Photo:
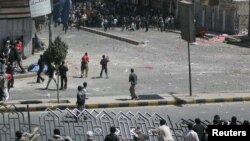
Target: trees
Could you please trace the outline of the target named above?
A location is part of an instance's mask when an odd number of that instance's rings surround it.
[[[46,51],[45,51],[43,55],[44,55],[45,62],[46,64],[51,63],[55,63],[53,64],[58,65],[66,58],[68,51],[68,45],[64,42],[63,42],[59,36],[57,36],[54,41],[55,42],[51,42],[49,46]]]
[[[43,56],[44,54],[44,60],[46,64],[50,64],[54,63],[56,67],[54,68],[56,68],[56,72],[59,72],[58,71],[59,66],[63,60],[65,60],[66,57],[68,52],[68,45],[64,42],[63,42],[59,36],[57,36],[54,41],[54,42],[51,41],[48,48],[47,49],[44,53]],[[57,75],[57,100],[59,104],[59,75],[60,74],[56,73]]]

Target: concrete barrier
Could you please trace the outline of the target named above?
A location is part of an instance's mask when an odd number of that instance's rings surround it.
[[[95,29],[84,27],[80,27],[80,29],[93,33],[104,36],[112,38],[118,40],[126,42],[134,45],[138,45],[142,43],[139,41],[134,40],[123,37],[118,36],[113,34],[102,31],[97,30]]]

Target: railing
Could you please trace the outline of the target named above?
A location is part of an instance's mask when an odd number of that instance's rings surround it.
[[[111,126],[116,127],[118,137],[123,141],[132,141],[135,134],[135,128],[140,127],[143,133],[149,136],[149,141],[157,141],[157,135],[152,133],[151,129],[159,127],[159,123],[161,119],[165,119],[167,122],[167,124],[170,128],[173,136],[176,141],[182,141],[181,136],[186,130],[187,132],[186,122],[194,122],[191,120],[180,119],[175,125],[171,120],[169,116],[165,118],[157,113],[149,114],[151,113],[144,113],[136,112],[138,113],[126,112],[128,113],[120,112],[116,113],[111,111],[111,112],[104,110],[100,111],[92,110],[85,110],[81,112],[76,109],[72,110],[68,109],[62,110],[58,109],[54,110],[48,109],[42,113],[35,117],[31,117],[35,115],[28,113],[24,113],[16,111],[14,105],[5,106],[0,104],[1,111],[0,116],[0,141],[11,141],[15,139],[15,132],[19,130],[22,132],[31,132],[33,127],[39,127],[39,132],[40,134],[39,141],[44,141],[50,139],[53,135],[53,130],[56,128],[60,130],[62,136],[69,136],[75,141],[83,141],[87,139],[86,134],[89,130],[93,131],[94,135],[94,139],[97,141],[103,141],[106,135],[109,134],[109,130]],[[35,123],[34,120],[37,116],[39,118]],[[29,111],[29,106],[27,106],[27,111]],[[207,123],[203,122],[204,126]],[[33,122],[29,121],[32,120]]]

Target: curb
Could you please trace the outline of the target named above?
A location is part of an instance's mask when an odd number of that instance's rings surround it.
[[[16,79],[25,78],[29,77],[33,77],[37,75],[36,73],[25,73],[23,74],[15,74],[14,77]]]
[[[235,97],[231,98],[225,98],[197,99],[185,100],[181,99],[171,100],[151,101],[140,101],[122,102],[112,103],[92,104],[86,104],[86,108],[89,109],[106,108],[110,108],[129,107],[135,107],[150,106],[154,106],[173,105],[192,104],[196,104],[215,103],[236,102],[243,102],[250,101],[250,97]],[[30,112],[39,111],[44,111],[47,109],[49,109],[54,110],[58,108],[62,110],[68,108],[68,109],[72,109],[76,108],[76,105],[74,104],[61,104],[63,105],[57,104],[55,103],[54,105],[50,103],[50,105],[41,106],[39,105],[35,105],[35,106],[31,104],[28,106],[30,106],[29,110]],[[22,107],[9,106],[8,110],[3,108],[0,108],[0,112],[9,112],[13,111],[20,112],[27,112],[27,108],[26,105]]]
[[[138,45],[142,43],[141,42],[134,40],[122,37],[117,36],[110,33],[105,32],[89,28],[85,27],[80,27],[80,29],[93,33],[104,36],[112,38],[118,40],[126,42],[134,45]]]
[[[169,29],[171,30],[167,30],[167,32],[176,33],[177,34],[181,34],[181,31],[179,30],[173,30]]]

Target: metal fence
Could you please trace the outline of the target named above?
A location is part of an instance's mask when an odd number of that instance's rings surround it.
[[[150,129],[159,127],[159,121],[164,118],[167,122],[167,124],[170,128],[173,136],[176,141],[182,140],[181,135],[187,130],[186,126],[186,122],[194,122],[191,120],[180,119],[177,123],[172,123],[169,116],[163,117],[157,113],[149,114],[151,113],[144,113],[136,112],[138,113],[126,112],[128,113],[120,112],[116,113],[111,111],[111,112],[104,110],[100,111],[92,110],[85,110],[81,112],[76,109],[72,110],[68,109],[62,110],[58,109],[54,110],[48,109],[39,115],[38,122],[34,123],[31,122],[31,119],[36,117],[30,116],[29,112],[24,112],[26,113],[16,111],[14,105],[5,106],[1,104],[0,109],[1,109],[0,116],[0,141],[10,141],[15,140],[15,132],[19,130],[22,132],[31,132],[33,127],[39,127],[40,138],[37,140],[42,141],[46,141],[53,136],[53,130],[56,128],[60,130],[62,136],[69,136],[75,141],[83,141],[87,139],[86,135],[87,131],[93,131],[94,135],[94,139],[97,141],[103,141],[105,137],[109,132],[110,127],[113,126],[117,128],[117,134],[122,141],[128,141],[133,140],[133,136],[135,135],[135,128],[140,127],[143,133],[149,136],[149,141],[157,141],[157,135],[152,133]]]

